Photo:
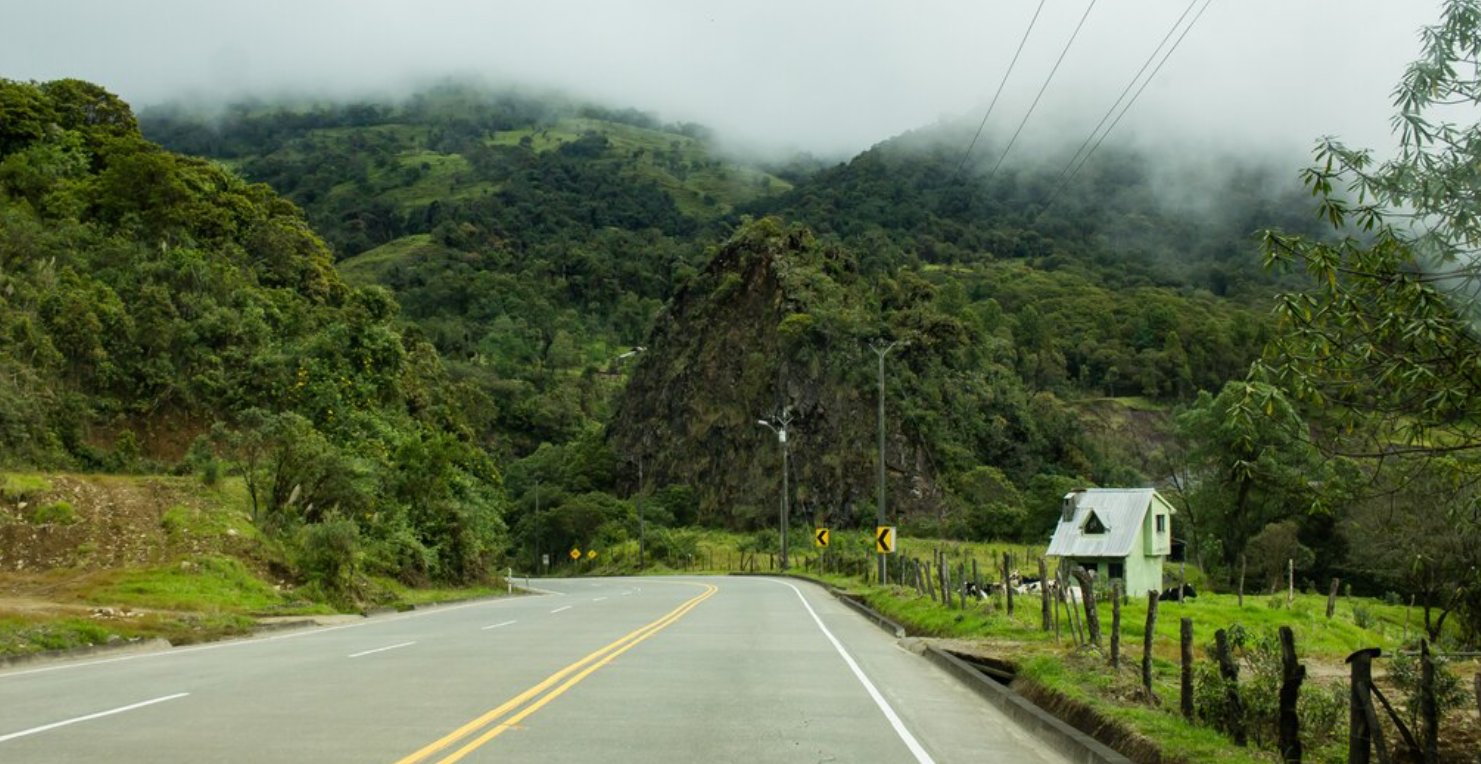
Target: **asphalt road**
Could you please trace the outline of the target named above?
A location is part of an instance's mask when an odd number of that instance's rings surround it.
[[[1036,764],[1064,761],[956,681],[814,585],[781,579],[736,577],[554,579],[537,583],[548,595],[491,600],[366,619],[362,622],[158,652],[16,668],[0,673],[0,763],[324,762],[404,764],[511,761],[546,762],[938,762],[995,761]]]

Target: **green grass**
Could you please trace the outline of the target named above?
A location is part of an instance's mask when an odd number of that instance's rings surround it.
[[[7,473],[0,477],[0,498],[10,502],[26,501],[52,490],[52,483],[40,475],[30,474]]]
[[[505,596],[509,593],[507,586],[498,584],[461,587],[429,587],[425,588],[411,587],[389,578],[377,577],[371,579],[372,595],[375,601],[386,606],[404,609],[410,606],[486,597]]]
[[[47,504],[36,506],[30,514],[29,519],[31,523],[39,525],[47,525],[51,524],[68,525],[75,524],[78,519],[74,507],[68,501],[58,501]]]
[[[416,234],[396,239],[338,263],[336,267],[346,282],[356,286],[364,286],[382,283],[388,270],[412,257],[421,255],[440,256],[448,254],[449,250],[433,241],[431,234]]]
[[[223,507],[201,508],[178,504],[168,508],[161,518],[161,526],[170,540],[176,542],[191,538],[218,538],[232,536],[253,540],[260,540],[262,536],[256,527],[252,524],[245,511],[234,510]]]
[[[185,611],[219,611],[239,613],[269,612],[286,604],[283,597],[265,582],[257,578],[238,559],[219,555],[201,555],[175,564],[149,568],[125,570],[112,582],[93,590],[86,595],[88,601],[102,605],[119,605]]]

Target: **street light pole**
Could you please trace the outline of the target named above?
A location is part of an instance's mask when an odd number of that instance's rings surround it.
[[[643,570],[645,565],[645,524],[643,510],[643,457],[640,452],[638,459],[638,481],[637,508],[640,524],[639,553],[639,571]]]
[[[885,356],[901,342],[896,341],[885,344],[881,341],[877,340],[870,345],[878,358],[878,481],[877,526],[885,526],[887,521],[886,504],[886,435],[885,412]],[[878,554],[878,581],[882,582],[886,580],[886,554]]]
[[[786,434],[793,417],[787,409],[782,414],[774,418],[774,422],[761,419],[758,423],[770,429],[777,434],[782,450],[782,489],[780,519],[780,569],[785,571],[789,568],[788,557],[789,490],[789,448]]]
[[[535,478],[535,570],[539,570],[540,574],[545,574],[545,558],[541,556],[541,478]]]
[[[636,501],[640,524],[639,553],[639,571],[645,568],[645,524],[644,520],[642,495],[644,482],[643,477],[643,455],[641,449],[638,458],[638,480]],[[613,362],[613,369],[621,362],[646,351],[646,346],[634,346],[629,350],[617,356]],[[642,449],[642,443],[638,448]]]

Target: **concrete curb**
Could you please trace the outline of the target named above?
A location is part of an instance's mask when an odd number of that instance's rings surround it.
[[[12,656],[0,656],[0,670],[26,664],[62,661],[106,654],[136,652],[150,652],[173,648],[172,644],[164,638],[155,638],[147,640],[139,639],[109,644],[93,645],[67,649],[46,651]]]
[[[267,623],[257,623],[253,628],[251,634],[256,634],[288,630],[319,626],[320,624],[312,618],[305,618],[296,620]]]
[[[1069,760],[1086,764],[1133,764],[1132,760],[1108,747],[1029,701],[1011,689],[985,676],[963,660],[947,652],[928,644],[924,656],[955,676],[975,692],[1007,715],[1018,725],[1045,742]]]

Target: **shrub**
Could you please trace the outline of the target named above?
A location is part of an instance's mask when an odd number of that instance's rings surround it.
[[[77,520],[76,512],[71,504],[65,501],[58,501],[49,504],[39,505],[33,511],[30,518],[32,523],[40,525],[52,524],[69,525],[74,524]]]
[[[358,525],[349,519],[334,517],[321,522],[308,525],[302,528],[298,535],[299,565],[312,582],[331,592],[344,592],[351,589],[362,556]]]
[[[1395,656],[1391,662],[1389,676],[1401,692],[1399,707],[1411,730],[1417,729],[1420,711],[1421,662],[1417,656],[1401,654]],[[1431,655],[1435,666],[1436,707],[1439,719],[1443,720],[1448,713],[1463,706],[1469,700],[1461,679],[1450,667],[1450,660],[1444,656]]]
[[[1364,629],[1372,629],[1378,621],[1370,608],[1360,603],[1355,603],[1352,609],[1354,624],[1358,627]]]

